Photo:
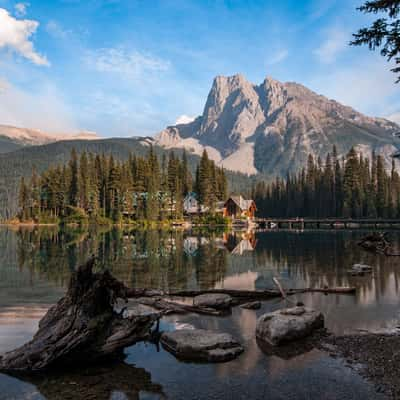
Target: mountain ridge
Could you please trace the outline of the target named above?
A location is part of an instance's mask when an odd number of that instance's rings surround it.
[[[43,145],[60,141],[71,140],[91,140],[100,139],[96,132],[83,131],[69,134],[53,134],[37,129],[17,127],[10,125],[0,124],[0,153],[4,153],[16,150],[23,147],[28,146]]]
[[[386,119],[366,116],[352,108],[319,94],[296,82],[288,82],[282,83],[268,76],[260,85],[252,84],[241,73],[231,76],[217,76],[214,80],[204,107],[203,113],[192,122],[168,127],[155,136],[155,142],[165,148],[184,148],[199,155],[205,148],[212,159],[225,168],[249,174],[263,173],[270,176],[279,175],[283,176],[305,165],[308,155],[312,154],[316,157],[325,157],[335,144],[340,154],[344,155],[352,146],[361,146],[364,151],[382,153],[387,160],[396,148],[393,133],[400,129],[398,125]]]

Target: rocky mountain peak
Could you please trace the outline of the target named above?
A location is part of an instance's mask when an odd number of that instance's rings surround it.
[[[283,83],[267,76],[259,86],[251,83],[241,74],[230,76],[217,76],[214,80],[204,108],[203,114],[191,123],[169,127],[156,136],[156,142],[165,147],[182,147],[199,154],[206,148],[212,154],[212,158],[226,168],[243,172],[285,176],[288,171],[294,171],[305,165],[309,153],[324,158],[335,144],[340,153],[344,154],[353,146],[359,146],[366,151],[383,151],[387,153],[394,148],[393,132],[399,129],[397,125],[384,119],[368,117],[351,108],[316,93],[304,86],[294,82]]]

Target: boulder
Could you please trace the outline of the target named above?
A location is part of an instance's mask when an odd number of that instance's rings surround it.
[[[161,336],[161,341],[163,348],[174,355],[179,359],[190,361],[219,362],[229,361],[235,358],[244,351],[243,347],[229,334],[225,333],[221,333],[199,329],[183,329],[171,332],[164,332]]]
[[[288,342],[308,336],[316,329],[324,327],[324,318],[321,313],[301,306],[296,306],[296,307],[278,310],[274,312],[264,314],[257,320],[256,331],[256,337],[273,345],[280,345],[281,343]]]
[[[205,294],[199,295],[194,297],[193,301],[193,305],[199,307],[211,308],[219,310],[223,309],[227,309],[231,308],[232,303],[232,299],[230,295],[219,293]]]
[[[253,310],[262,308],[261,307],[261,302],[259,301],[252,301],[254,302],[250,302],[242,304],[240,307],[244,309],[251,309]]]
[[[347,272],[353,276],[362,276],[368,273],[372,273],[373,268],[371,266],[363,264],[354,264],[350,270]]]

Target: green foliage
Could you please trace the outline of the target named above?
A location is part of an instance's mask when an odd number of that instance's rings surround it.
[[[8,220],[14,217],[20,209],[18,203],[19,186],[21,177],[24,177],[27,184],[32,176],[32,171],[36,172],[36,177],[55,166],[60,164],[60,182],[67,183],[71,178],[68,163],[71,157],[71,152],[74,148],[80,161],[82,153],[86,153],[89,165],[96,166],[89,169],[89,206],[93,213],[101,213],[105,208],[107,189],[108,170],[107,161],[111,154],[116,162],[126,163],[130,159],[136,159],[141,160],[149,154],[149,146],[145,143],[143,138],[115,138],[92,141],[63,141],[40,146],[25,147],[12,153],[0,154],[0,220]],[[231,192],[246,194],[255,178],[243,174],[225,171],[225,175]],[[161,191],[166,192],[166,187],[168,152],[160,147],[153,145],[153,151],[159,160],[165,160],[160,169]],[[140,161],[138,168],[138,176],[127,179],[130,183],[133,179],[133,190],[140,191],[138,185],[144,185],[144,165]],[[196,167],[200,159],[197,155],[186,153],[189,180],[194,175]],[[38,183],[33,194],[35,213],[37,215],[40,204]],[[57,196],[67,196],[66,188],[62,186]],[[184,150],[176,150],[175,155],[182,159]],[[164,213],[161,219],[170,218],[170,213]],[[133,170],[123,172],[128,175],[133,175]],[[65,204],[69,201],[66,197],[62,199]],[[97,198],[101,199],[100,203],[96,202]],[[100,206],[98,210],[94,210],[96,206]],[[124,199],[128,202],[133,199]],[[95,179],[92,175],[97,175]],[[185,185],[190,187],[190,183]]]
[[[204,149],[200,162],[196,171],[195,190],[198,194],[199,202],[212,211],[215,209],[217,201],[222,201],[226,199],[227,195],[227,179],[224,170],[215,166],[215,163],[209,159],[206,151]]]
[[[145,157],[131,155],[125,162],[117,161],[112,154],[108,156],[82,152],[79,158],[74,148],[71,152],[71,158],[66,165],[51,167],[38,176],[34,170],[31,180],[27,183],[25,178],[21,178],[19,196],[19,211],[18,216],[21,221],[32,220],[39,221],[44,215],[67,224],[124,224],[135,223],[141,225],[145,224],[156,225],[167,219],[176,221],[183,218],[183,199],[192,184],[193,179],[189,170],[186,152],[179,158],[171,151],[168,161],[164,157],[161,168],[157,155],[151,145]],[[204,177],[207,183],[207,205],[212,209],[216,200],[222,200],[228,190],[224,171],[216,167],[213,161],[209,161],[205,152],[206,161],[200,166],[205,169]],[[205,181],[200,181],[196,184],[205,186]]]
[[[383,157],[372,155],[372,160],[365,159],[352,148],[343,160],[338,160],[336,150],[327,155],[324,165],[320,159],[316,162],[310,155],[307,167],[295,175],[288,175],[286,181],[278,178],[272,183],[260,182],[255,185],[252,196],[257,205],[259,216],[268,217],[310,217],[325,218],[329,217],[374,218],[400,218],[400,177],[396,170],[393,162],[392,169],[390,174],[385,170]]]
[[[87,225],[89,221],[89,220],[88,216],[83,208],[78,207],[70,205],[67,205],[65,209],[65,215],[63,219],[63,223],[68,224],[72,224]]]
[[[207,214],[194,217],[192,221],[194,225],[220,226],[225,226],[229,225],[230,221],[230,220],[224,217],[220,214],[213,214],[209,213],[211,214]]]
[[[382,56],[386,57],[388,61],[394,60],[396,65],[391,71],[397,74],[400,73],[400,21],[398,18],[400,11],[400,0],[375,0],[365,2],[365,4],[357,9],[364,13],[383,14],[387,14],[387,18],[380,17],[374,21],[370,27],[363,28],[353,35],[354,39],[350,44],[356,46],[367,45],[371,51],[381,47],[380,52]],[[400,82],[400,76],[396,82]]]

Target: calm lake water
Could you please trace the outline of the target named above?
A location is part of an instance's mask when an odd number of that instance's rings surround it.
[[[373,330],[394,329],[400,325],[399,303],[400,263],[397,258],[378,256],[363,251],[355,244],[364,231],[273,231],[256,233],[126,231],[120,230],[105,231],[61,230],[54,228],[27,228],[13,229],[0,226],[0,353],[10,350],[30,339],[36,330],[38,321],[49,306],[62,297],[72,269],[93,254],[99,257],[99,268],[107,268],[130,287],[144,287],[164,289],[228,288],[249,289],[273,288],[272,277],[277,276],[285,288],[336,286],[357,286],[357,295],[302,294],[295,298],[325,313],[327,329],[337,334],[348,333],[360,329]],[[265,354],[258,346],[254,338],[256,319],[262,313],[282,307],[282,301],[275,299],[263,303],[262,309],[256,311],[234,308],[232,315],[225,317],[171,316],[162,323],[162,329],[169,330],[191,326],[232,333],[245,347],[245,352],[236,360],[222,364],[200,364],[179,362],[170,354],[149,344],[140,344],[126,349],[124,362],[93,368],[78,367],[73,371],[39,377],[15,378],[0,374],[0,399],[122,399],[361,399],[381,399],[371,385],[360,377],[355,369],[319,350],[296,351],[292,354]],[[365,263],[375,267],[372,276],[351,277],[345,271],[355,263]],[[400,243],[400,233],[394,231],[389,234],[396,244]]]

